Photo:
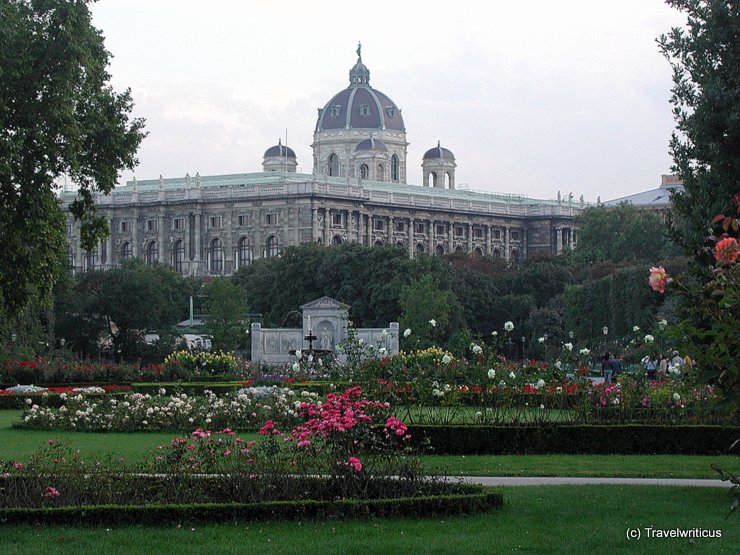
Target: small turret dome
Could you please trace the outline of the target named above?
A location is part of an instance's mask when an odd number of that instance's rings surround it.
[[[448,149],[444,148],[440,146],[440,142],[438,140],[438,145],[435,147],[426,151],[422,158],[425,160],[435,159],[450,160],[454,161],[455,157],[453,153]]]
[[[264,154],[264,157],[281,157],[296,158],[295,152],[290,148],[281,144],[281,138],[278,144],[267,149]]]

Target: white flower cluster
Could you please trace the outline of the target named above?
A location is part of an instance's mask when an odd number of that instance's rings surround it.
[[[471,343],[471,349],[474,354],[477,355],[481,354],[483,352],[483,348],[481,346],[474,343]]]
[[[644,338],[644,343],[653,343],[655,339],[653,335],[649,334],[646,334]]]
[[[505,331],[510,332],[514,329],[514,325],[512,321],[507,321],[504,325],[504,327]]]
[[[236,393],[219,397],[211,391],[205,391],[203,395],[189,396],[184,393],[169,395],[161,392],[157,395],[136,393],[117,398],[90,399],[80,395],[66,396],[64,405],[59,408],[33,406],[27,407],[23,415],[24,427],[38,429],[68,429],[96,431],[177,430],[191,430],[198,427],[215,428],[257,429],[269,418],[277,424],[293,425],[299,421],[296,411],[302,401],[296,399],[297,393],[293,389],[273,387],[242,388]],[[317,393],[301,392],[299,396],[306,400],[317,397]]]

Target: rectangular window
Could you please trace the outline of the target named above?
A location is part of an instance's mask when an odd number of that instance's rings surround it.
[[[414,228],[415,226],[415,232],[418,233],[425,233],[426,229],[426,224],[424,223],[420,223],[416,222]]]
[[[454,236],[457,237],[462,237],[464,234],[464,228],[461,226],[454,226]]]
[[[502,239],[501,238],[501,230],[497,229],[496,229],[492,231],[493,237],[493,239],[498,240]]]
[[[474,227],[473,230],[473,237],[476,238],[482,238],[483,236],[483,229],[478,227]]]
[[[184,218],[174,218],[172,222],[172,226],[173,230],[180,230],[184,229]]]
[[[266,216],[266,220],[265,220],[267,225],[277,225],[278,223],[278,214],[274,213],[272,214],[267,214]]]
[[[147,231],[156,231],[157,229],[157,221],[152,219],[146,221],[146,227]]]
[[[401,221],[397,221],[399,222],[395,222],[395,230],[399,232],[404,232],[405,230],[405,222]]]
[[[238,226],[240,227],[244,227],[249,225],[249,215],[239,215],[238,218]]]
[[[218,229],[222,227],[222,217],[220,216],[211,216],[210,219],[210,228],[213,229]]]
[[[120,224],[120,231],[123,233],[127,233],[131,231],[131,222],[129,221],[122,221]]]
[[[333,213],[332,216],[332,225],[336,227],[341,227],[342,225],[342,214],[340,213]]]
[[[511,231],[510,234],[510,239],[513,241],[519,241],[519,232],[517,231]]]
[[[436,231],[437,235],[444,235],[446,232],[446,226],[444,225],[437,225],[436,227]]]
[[[67,235],[72,235],[73,233],[73,224],[67,224]]]
[[[384,230],[385,226],[385,222],[383,220],[375,219],[373,225],[373,229],[376,230],[380,231]]]

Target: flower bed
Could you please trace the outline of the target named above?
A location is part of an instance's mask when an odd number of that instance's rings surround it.
[[[26,462],[0,460],[0,522],[124,523],[148,515],[163,521],[186,518],[209,519],[217,515],[229,518],[319,517],[338,516],[450,514],[490,508],[501,504],[501,497],[480,488],[425,478],[419,459],[409,446],[411,438],[404,423],[388,413],[388,405],[364,398],[358,386],[339,394],[329,394],[325,402],[303,401],[297,405],[298,424],[283,433],[272,419],[260,427],[258,441],[245,441],[229,429],[214,431],[200,429],[157,448],[149,461],[131,468],[116,460],[88,466],[65,445],[49,440],[46,448]]]
[[[184,393],[168,395],[163,388],[155,395],[136,393],[110,398],[91,398],[80,395],[59,394],[64,405],[60,407],[41,406],[28,399],[19,427],[31,429],[71,429],[83,431],[140,431],[185,430],[195,427],[228,427],[247,430],[256,430],[267,417],[282,424],[292,424],[298,421],[297,409],[302,400],[312,399],[316,395],[306,392],[299,393],[287,388],[268,387],[264,388],[244,388],[238,392],[219,397],[212,391],[200,396],[190,396]]]

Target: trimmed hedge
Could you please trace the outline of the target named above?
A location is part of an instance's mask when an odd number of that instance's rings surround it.
[[[139,506],[111,505],[30,509],[21,508],[0,509],[0,523],[7,524],[27,523],[57,525],[116,525],[149,523],[159,525],[183,522],[223,522],[227,521],[337,519],[377,517],[417,517],[444,516],[477,513],[502,506],[504,500],[501,495],[481,486],[469,484],[460,484],[460,494],[408,498],[360,500],[346,499],[331,501],[306,500],[296,501],[280,501],[250,504],[228,503],[215,503],[180,505],[153,505]]]
[[[551,425],[485,427],[481,426],[447,426],[419,425],[409,426],[409,432],[415,445],[422,447],[428,442],[433,454],[593,454],[680,454],[703,455],[726,454],[732,442],[740,436],[740,428],[702,425],[689,426],[611,425]]]

